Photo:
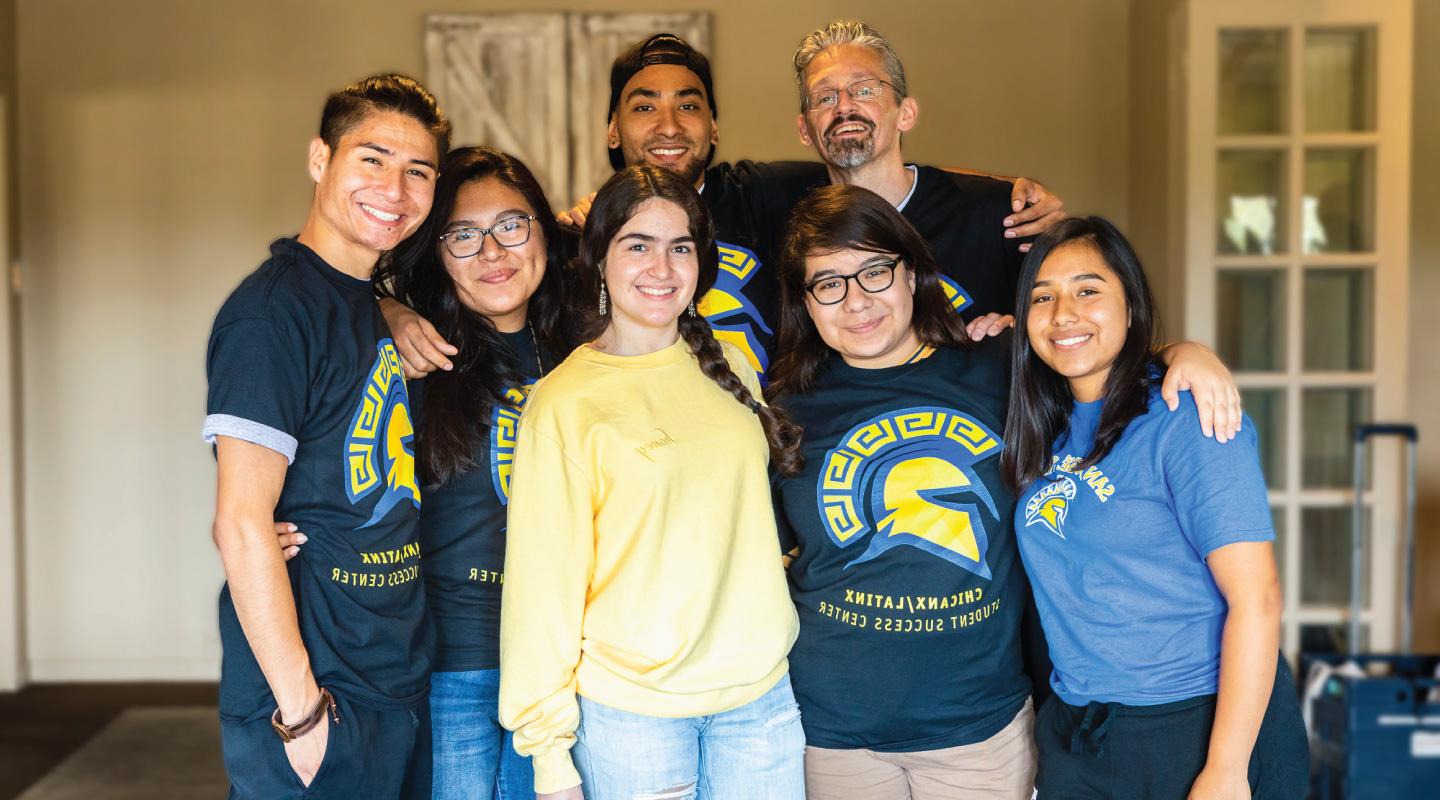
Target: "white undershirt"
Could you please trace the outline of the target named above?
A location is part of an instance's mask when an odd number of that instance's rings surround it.
[[[918,182],[918,169],[916,165],[912,164],[908,164],[904,166],[912,174],[912,184],[909,191],[896,206],[897,211],[903,211],[915,192]]]

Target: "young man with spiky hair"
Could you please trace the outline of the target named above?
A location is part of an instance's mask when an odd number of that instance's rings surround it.
[[[327,98],[318,135],[309,145],[308,167],[315,186],[309,215],[298,237],[274,241],[270,257],[231,294],[217,315],[207,349],[208,399],[203,435],[216,449],[218,488],[213,534],[228,578],[220,597],[220,629],[224,652],[219,700],[224,758],[231,783],[230,798],[399,797],[425,711],[433,636],[425,611],[416,532],[420,493],[415,475],[409,398],[399,360],[372,291],[371,276],[379,257],[416,229],[430,209],[438,162],[447,149],[451,128],[428,91],[411,78],[386,73],[349,85]],[[275,537],[275,520],[297,522],[309,538],[304,552],[286,565]]]

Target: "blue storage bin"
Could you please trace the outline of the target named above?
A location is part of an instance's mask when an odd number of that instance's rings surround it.
[[[1381,677],[1328,677],[1311,710],[1312,797],[1321,800],[1440,800],[1440,703],[1429,702],[1430,692],[1440,684],[1434,677],[1440,655],[1379,655],[1307,654],[1302,657],[1302,674],[1308,676],[1313,663],[1319,662],[1337,666],[1352,659],[1363,668],[1382,663],[1389,665],[1388,674]]]

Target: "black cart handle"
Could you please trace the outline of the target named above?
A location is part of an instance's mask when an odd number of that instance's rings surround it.
[[[1415,425],[1406,423],[1376,423],[1355,426],[1354,438],[1357,443],[1361,443],[1370,438],[1377,436],[1402,436],[1413,443],[1418,441],[1418,430]]]

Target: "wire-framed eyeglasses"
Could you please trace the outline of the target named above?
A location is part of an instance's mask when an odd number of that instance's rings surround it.
[[[532,215],[518,215],[499,220],[489,228],[465,227],[449,231],[439,237],[451,255],[456,258],[467,258],[478,254],[482,249],[485,236],[490,234],[501,247],[512,248],[525,244],[531,235],[531,222],[537,218]]]
[[[804,284],[804,288],[816,302],[822,305],[833,305],[841,302],[847,297],[849,285],[852,280],[863,290],[869,294],[884,292],[892,286],[899,260],[871,262],[854,273],[843,275],[827,275]]]
[[[843,91],[856,102],[875,102],[884,96],[885,86],[894,89],[894,85],[880,78],[870,78],[854,82],[844,87]],[[833,109],[838,103],[841,90],[831,89],[811,93],[806,96],[806,110],[824,110]]]

